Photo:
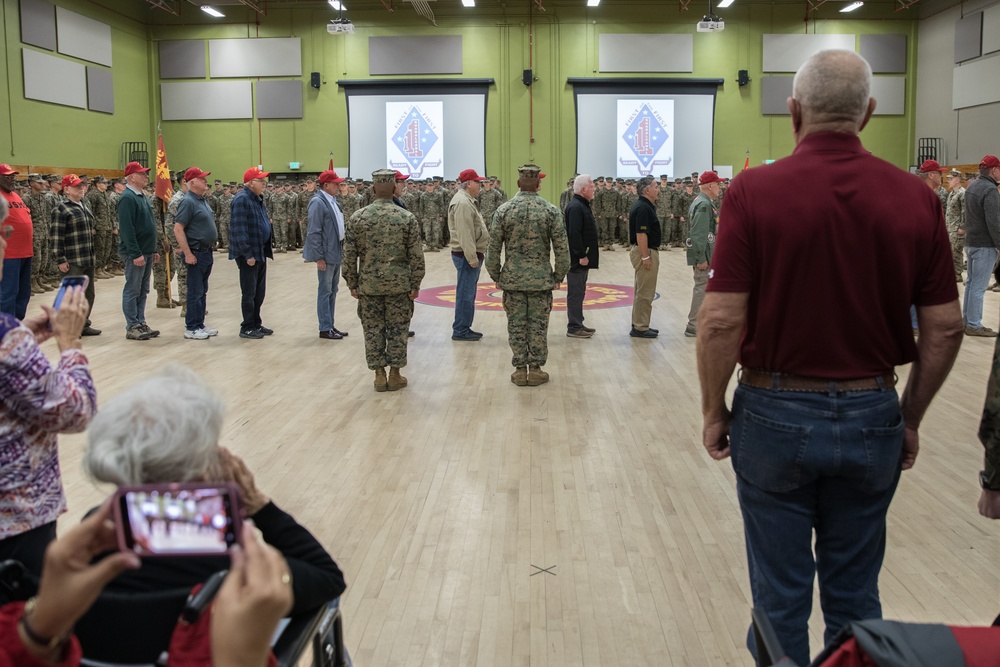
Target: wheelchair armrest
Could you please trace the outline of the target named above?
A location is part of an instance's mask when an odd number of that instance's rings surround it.
[[[28,572],[24,565],[20,562],[15,560],[7,560],[0,563],[0,604],[6,604],[10,602],[25,601],[37,593],[39,583],[38,578]]]
[[[298,665],[304,654],[311,651],[311,661],[306,664],[316,667],[342,667],[346,665],[342,633],[342,621],[338,598],[330,605],[325,605],[314,612],[299,615],[292,618],[273,647],[273,652],[280,667],[292,667]]]

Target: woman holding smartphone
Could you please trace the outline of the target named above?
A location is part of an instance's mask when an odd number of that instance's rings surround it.
[[[7,313],[0,313],[0,560],[19,559],[33,574],[41,574],[45,547],[56,537],[56,518],[67,509],[58,460],[57,433],[84,431],[96,409],[96,393],[87,358],[82,351],[79,337],[85,323],[88,306],[80,287],[67,290],[59,310],[43,305],[41,313],[20,321]],[[7,216],[7,202],[0,197],[0,278],[8,239],[14,230],[3,222]],[[58,364],[52,365],[38,345],[51,338],[55,339],[60,352]]]

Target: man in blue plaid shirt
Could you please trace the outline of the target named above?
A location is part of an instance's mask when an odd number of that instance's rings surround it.
[[[243,319],[239,334],[241,338],[260,339],[274,331],[263,326],[260,313],[266,290],[266,262],[268,258],[273,259],[273,229],[265,208],[262,195],[266,188],[268,173],[255,168],[249,168],[244,175],[244,187],[233,199],[231,206],[229,258],[235,260],[239,269],[242,298],[241,303]]]

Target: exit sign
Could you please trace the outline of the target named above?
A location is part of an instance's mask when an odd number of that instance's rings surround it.
[[[296,170],[300,169],[302,163],[298,162],[289,162],[289,169],[292,170]]]

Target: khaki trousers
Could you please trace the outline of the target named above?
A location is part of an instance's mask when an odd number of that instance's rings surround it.
[[[638,246],[633,246],[630,250],[630,260],[635,271],[634,296],[632,314],[632,327],[642,332],[649,328],[651,315],[652,302],[655,295],[659,265],[658,250],[649,249],[650,264],[649,268],[643,268],[640,253]]]

